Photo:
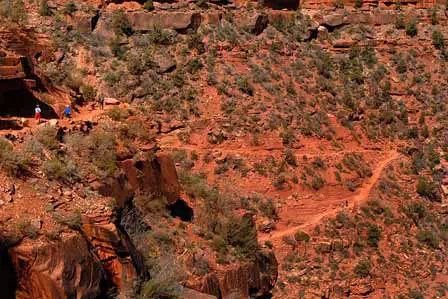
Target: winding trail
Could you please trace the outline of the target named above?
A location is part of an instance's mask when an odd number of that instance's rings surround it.
[[[360,188],[357,194],[352,197],[348,199],[348,207],[340,208],[327,211],[316,216],[306,223],[294,226],[274,233],[270,235],[265,235],[259,236],[259,240],[262,242],[269,240],[271,241],[278,240],[285,236],[293,234],[300,229],[306,229],[319,223],[325,218],[329,217],[334,216],[343,209],[351,209],[361,204],[368,199],[371,190],[375,185],[380,178],[383,171],[391,162],[399,157],[399,153],[395,151],[391,151],[386,159],[380,162],[370,178],[367,183]]]

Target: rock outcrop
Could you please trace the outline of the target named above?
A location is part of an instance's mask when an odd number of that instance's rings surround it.
[[[274,287],[278,274],[278,264],[273,251],[264,251],[254,260],[256,261],[233,265],[228,268],[215,273],[208,274],[199,282],[191,282],[186,285],[200,292],[210,294],[220,298],[228,299],[235,298],[247,298],[251,296],[260,296],[269,292]]]
[[[166,197],[168,204],[172,204],[176,202],[179,197],[180,187],[178,180],[177,173],[173,161],[169,155],[160,154],[149,160],[139,160],[129,159],[121,162],[120,166],[123,170],[121,175],[117,179],[109,180],[103,184],[99,184],[96,188],[102,195],[115,197],[119,206],[123,208],[125,204],[136,195],[144,193],[156,196],[162,196]]]
[[[155,27],[166,29],[170,29],[182,32],[184,32],[189,29],[193,29],[194,30],[198,28],[201,22],[201,14],[194,12],[156,12],[156,13],[141,11],[137,11],[133,12],[129,12],[126,14],[130,21],[132,26],[132,29],[139,32],[143,32],[151,30]]]
[[[104,278],[100,261],[90,253],[87,241],[78,233],[63,236],[61,241],[55,243],[33,244],[21,244],[10,249],[9,252],[18,279],[17,284],[16,299],[39,299],[94,298],[100,295],[104,291],[102,288]]]

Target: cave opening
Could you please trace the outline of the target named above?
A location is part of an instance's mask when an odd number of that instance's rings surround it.
[[[58,118],[58,116],[51,106],[37,99],[29,90],[22,88],[14,89],[8,91],[0,92],[0,117],[20,117],[29,118],[34,117],[34,113],[36,105],[38,103],[42,111],[42,117],[47,119],[52,118]]]
[[[264,5],[273,9],[280,10],[286,9],[289,10],[294,10],[294,11],[298,9],[300,5],[300,1],[294,0],[295,1],[289,0],[275,0],[277,1],[269,0],[264,0],[262,1],[263,5]]]
[[[181,199],[178,199],[175,203],[169,206],[169,209],[172,217],[179,218],[183,221],[187,222],[191,222],[193,220],[194,216],[194,212],[192,208],[188,205],[188,203]]]
[[[0,248],[0,288],[1,298],[6,299],[12,299],[16,298],[15,293],[16,293],[17,279],[13,264],[7,250],[8,249]]]

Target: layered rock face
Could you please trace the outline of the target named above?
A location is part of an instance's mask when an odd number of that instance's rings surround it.
[[[29,241],[10,248],[0,261],[6,267],[2,267],[2,279],[14,282],[7,285],[17,285],[10,290],[11,295],[15,291],[15,298],[32,299],[98,298],[112,292],[119,298],[135,298],[136,281],[147,274],[141,259],[124,231],[113,222],[113,216],[110,212],[93,218],[83,218],[80,229],[69,234],[62,235],[60,240],[42,243]],[[146,190],[151,190],[167,198],[172,202],[178,199],[179,186],[175,169],[170,156],[162,155],[150,161],[141,160],[137,162],[128,161],[123,164],[125,174],[122,178],[131,193]],[[16,275],[16,279],[7,271],[6,263],[10,261]],[[116,219],[118,224],[121,219]]]
[[[16,298],[21,299],[35,298],[43,299],[49,298],[53,299],[72,298],[93,298],[99,296],[102,291],[102,283],[103,277],[102,268],[99,260],[92,255],[89,250],[89,246],[86,240],[78,234],[75,233],[54,244],[34,244],[30,245],[22,244],[9,250],[18,280],[17,287]]]

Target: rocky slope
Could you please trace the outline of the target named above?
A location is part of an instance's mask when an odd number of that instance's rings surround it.
[[[447,63],[447,4],[434,1],[211,1],[137,2],[55,1],[27,2],[3,0],[0,15],[5,21],[0,30],[0,78],[1,132],[0,151],[4,198],[0,207],[2,239],[0,252],[4,295],[13,298],[242,298],[271,296],[278,298],[444,298],[448,290],[446,262],[447,235],[446,186],[448,140],[446,128]],[[75,111],[73,120],[50,121],[40,126],[30,119],[35,103],[44,106],[44,119],[56,118],[70,102]],[[106,96],[106,111],[96,110],[94,102],[99,94]],[[12,8],[7,15],[3,7]]]

